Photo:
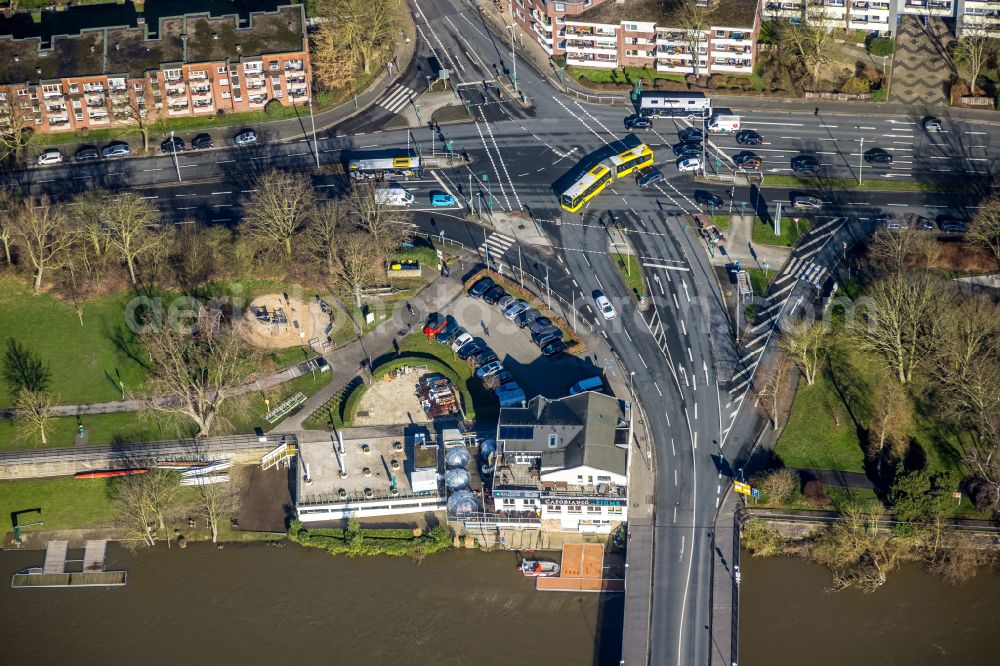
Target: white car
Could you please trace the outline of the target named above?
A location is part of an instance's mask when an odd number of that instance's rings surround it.
[[[602,294],[595,298],[598,308],[602,315],[607,321],[615,318],[617,314],[615,309],[607,297]]]
[[[63,155],[57,148],[51,148],[45,150],[37,159],[37,165],[45,165],[58,164],[63,162]]]
[[[519,314],[529,309],[530,309],[530,304],[522,300],[518,300],[506,308],[503,313],[506,319],[513,321]]]
[[[699,157],[680,158],[676,163],[677,167],[680,172],[693,172],[700,171],[702,167],[702,163]]]
[[[473,341],[473,336],[467,332],[463,332],[454,339],[451,344],[451,349],[456,352],[463,346],[469,342]]]
[[[234,138],[234,143],[238,146],[250,145],[257,142],[257,135],[253,130],[247,129],[237,134]]]

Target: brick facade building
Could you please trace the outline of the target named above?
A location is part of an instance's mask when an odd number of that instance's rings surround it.
[[[230,15],[216,18],[204,13],[159,19],[159,26],[139,25],[86,29],[75,35],[56,35],[48,39],[0,37],[0,100],[5,116],[18,114],[39,133],[134,125],[137,114],[158,119],[261,110],[272,99],[286,106],[310,101],[311,74],[303,6],[294,4],[271,12],[251,13],[246,20]]]

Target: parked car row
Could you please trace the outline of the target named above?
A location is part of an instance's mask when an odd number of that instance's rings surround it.
[[[83,162],[129,156],[132,152],[129,143],[122,141],[115,141],[100,149],[95,146],[83,146],[74,153],[74,161]],[[65,160],[64,156],[58,148],[48,148],[37,158],[36,163],[40,166],[59,164]],[[186,148],[184,140],[176,136],[172,136],[161,143],[160,147],[161,153],[170,154],[184,151]],[[245,129],[233,137],[234,144],[238,146],[244,146],[256,143],[258,139],[256,132],[250,129]],[[210,135],[205,132],[196,136],[191,142],[191,148],[195,150],[211,149],[214,145],[214,141]]]
[[[897,231],[909,229],[914,229],[922,231],[931,231],[935,230],[935,224],[927,218],[916,214],[905,214],[899,217],[892,213],[883,213],[875,216],[872,221],[890,231]],[[946,233],[965,233],[967,226],[967,221],[950,215],[942,215],[937,218],[937,228]]]
[[[565,352],[567,347],[562,338],[562,331],[548,318],[543,316],[527,302],[509,295],[503,287],[496,284],[491,278],[483,277],[470,287],[469,295],[474,298],[480,298],[485,302],[498,307],[506,318],[515,323],[518,327],[529,331],[533,342],[540,348],[542,355],[550,358]]]

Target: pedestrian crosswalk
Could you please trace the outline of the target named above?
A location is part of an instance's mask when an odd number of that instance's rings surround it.
[[[806,261],[796,270],[795,277],[814,285],[820,285],[825,277],[829,272],[828,268],[811,261]]]
[[[401,84],[395,84],[376,104],[396,114],[407,105],[416,95],[415,91]]]
[[[506,251],[515,243],[515,239],[511,238],[499,233],[493,232],[478,249],[480,254],[483,256],[489,255],[490,259],[497,259],[503,256]]]

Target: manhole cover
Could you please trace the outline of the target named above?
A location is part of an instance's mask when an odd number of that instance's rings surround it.
[[[525,229],[525,225],[521,224],[516,227],[520,230],[524,230]]]

